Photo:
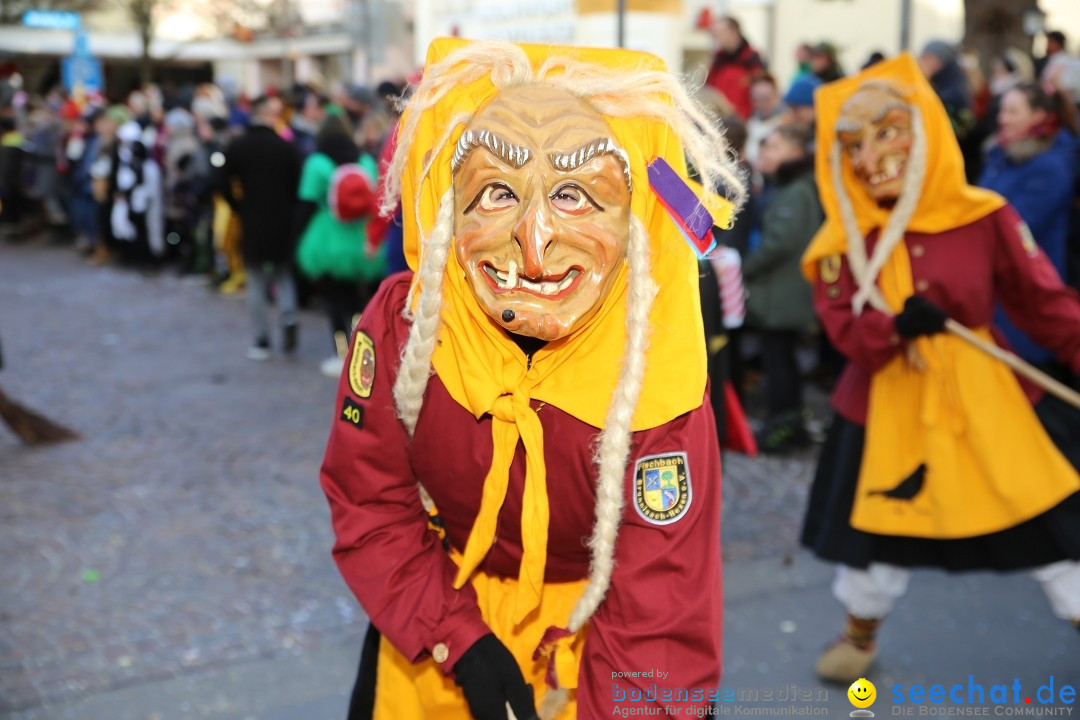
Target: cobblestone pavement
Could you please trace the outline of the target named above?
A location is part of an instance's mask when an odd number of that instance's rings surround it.
[[[0,325],[5,363],[0,386],[15,399],[81,432],[82,441],[31,450],[0,428],[0,713],[283,654],[302,655],[328,645],[358,645],[365,618],[331,563],[328,513],[316,475],[333,409],[334,383],[318,374],[318,363],[331,349],[322,315],[302,312],[301,349],[295,357],[254,364],[243,356],[249,338],[245,305],[169,274],[146,275],[124,269],[87,267],[68,249],[33,244],[0,247]],[[812,452],[792,459],[751,462],[732,454],[725,459],[725,556],[737,560],[781,556],[793,551],[810,472]]]

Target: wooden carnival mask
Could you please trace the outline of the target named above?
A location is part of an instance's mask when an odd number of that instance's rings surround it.
[[[864,85],[843,104],[836,127],[838,140],[849,158],[855,176],[863,190],[879,204],[896,200],[901,193],[914,139],[911,107],[897,92],[881,83]]]
[[[550,341],[566,336],[586,322],[601,307],[625,259],[628,242],[631,200],[629,166],[625,153],[612,141],[612,132],[600,114],[568,92],[552,88],[534,86],[503,91],[473,117],[459,141],[453,158],[456,256],[482,309],[500,325],[512,333]]]

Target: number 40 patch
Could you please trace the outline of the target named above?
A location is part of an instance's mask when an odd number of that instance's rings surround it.
[[[351,397],[345,396],[340,419],[353,425],[358,429],[362,429],[363,425],[364,408],[353,400]]]

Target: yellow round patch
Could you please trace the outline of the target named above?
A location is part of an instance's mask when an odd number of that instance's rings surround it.
[[[841,262],[841,258],[839,254],[835,254],[822,258],[819,263],[819,274],[820,278],[824,283],[829,284],[837,282],[840,276]]]
[[[349,380],[351,389],[359,397],[367,399],[371,394],[375,377],[376,363],[375,345],[372,339],[362,331],[357,330],[354,337],[351,361],[349,368]]]

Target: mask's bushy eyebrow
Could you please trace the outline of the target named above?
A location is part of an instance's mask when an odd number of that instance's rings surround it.
[[[872,120],[873,123],[881,123],[889,113],[894,110],[899,110],[910,114],[910,108],[908,104],[900,101],[895,101],[886,104],[874,117]]]
[[[848,133],[857,133],[861,131],[863,126],[863,123],[857,120],[841,118],[836,122],[835,130],[837,134]]]
[[[573,171],[595,157],[603,155],[614,155],[620,161],[628,188],[631,188],[631,180],[629,159],[626,151],[621,148],[610,138],[597,138],[567,153],[548,153],[547,160],[554,169],[562,171]]]
[[[451,162],[451,168],[452,174],[456,174],[471,152],[478,147],[483,147],[507,164],[517,169],[525,165],[531,158],[531,153],[528,148],[514,144],[500,138],[492,132],[487,130],[466,130],[460,138],[456,146]]]

